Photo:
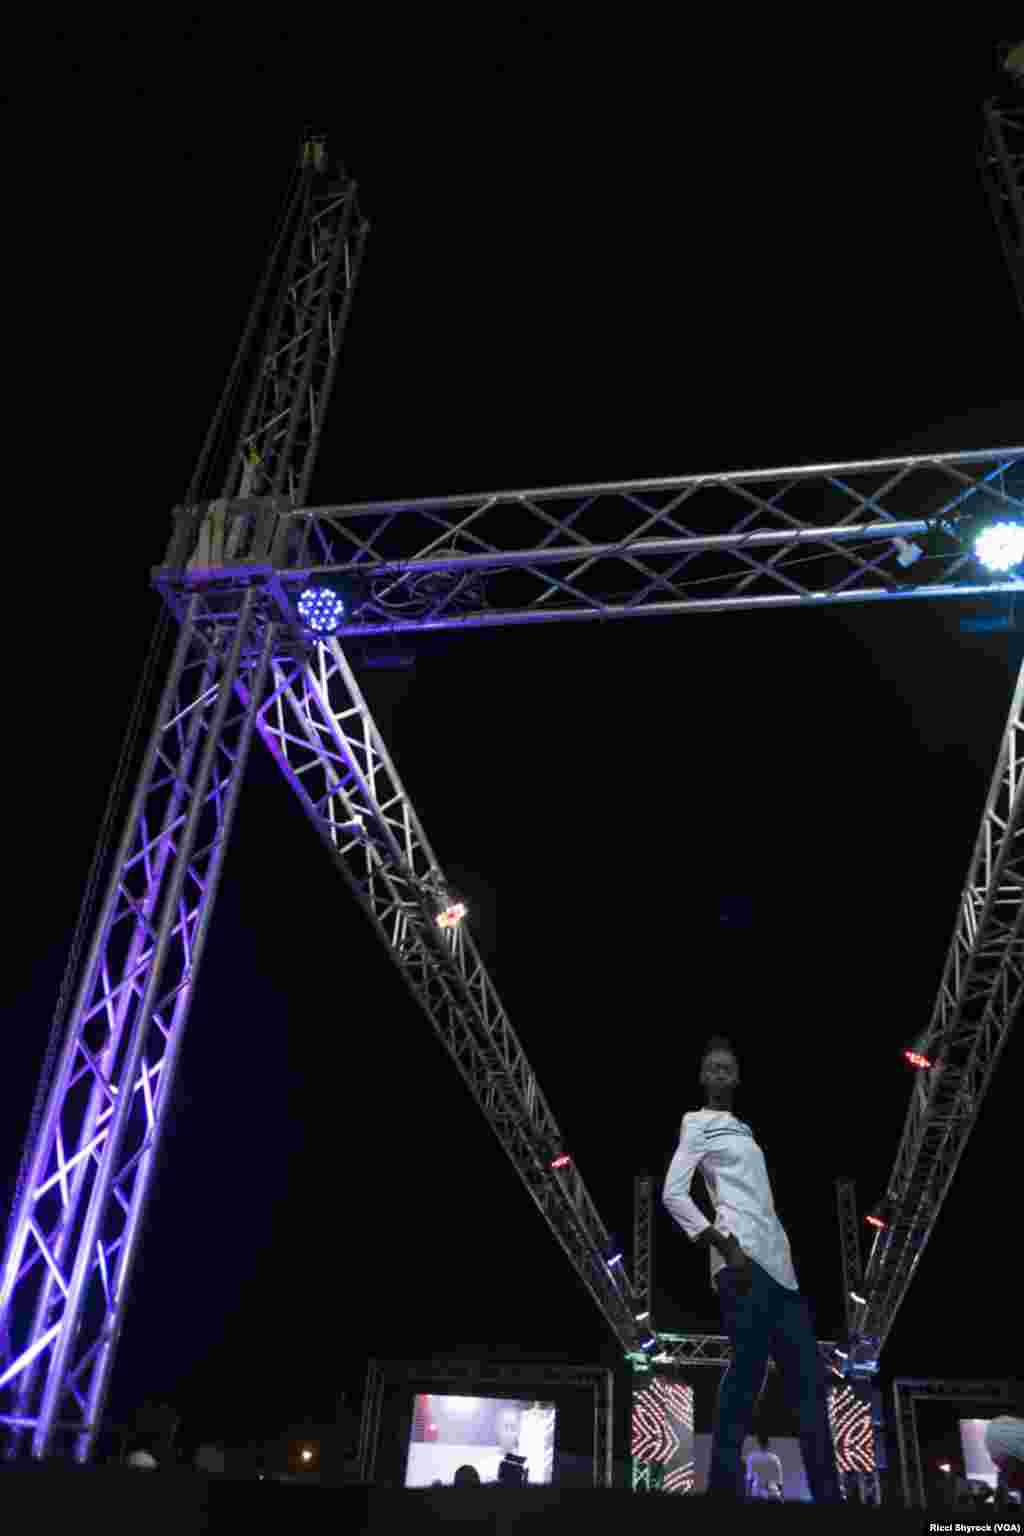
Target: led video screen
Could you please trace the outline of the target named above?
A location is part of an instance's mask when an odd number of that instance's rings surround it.
[[[985,1431],[991,1419],[966,1419],[959,1421],[960,1438],[963,1456],[964,1472],[967,1478],[988,1484],[992,1489],[996,1489],[998,1478],[997,1469],[985,1445]]]
[[[651,1377],[633,1393],[632,1454],[636,1460],[656,1465],[658,1484],[663,1492],[700,1493],[707,1487],[711,1448],[710,1425],[720,1378],[710,1372],[698,1378],[699,1388],[680,1378]],[[829,1414],[840,1472],[870,1472],[874,1470],[873,1437],[869,1392],[844,1383],[828,1390]],[[782,1472],[782,1497],[788,1501],[811,1501],[799,1440],[789,1431],[781,1436],[771,1433],[772,1416],[783,1422],[773,1401],[766,1425],[770,1451],[779,1456]],[[699,1391],[707,1432],[697,1433],[695,1429]],[[748,1437],[743,1448],[744,1459],[757,1449],[754,1439]]]
[[[550,1484],[553,1478],[556,1413],[554,1404],[508,1398],[470,1397],[436,1394],[417,1394],[414,1400],[404,1484],[406,1488],[473,1483]]]

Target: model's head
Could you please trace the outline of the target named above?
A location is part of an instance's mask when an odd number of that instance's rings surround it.
[[[510,1405],[504,1405],[500,1410],[497,1423],[498,1443],[502,1450],[506,1452],[515,1452],[517,1448],[520,1430],[520,1414],[518,1408]]]
[[[701,1056],[700,1079],[708,1104],[712,1107],[728,1108],[739,1082],[738,1058],[732,1044],[722,1036],[713,1036],[706,1044]]]
[[[770,1441],[768,1436],[760,1432],[755,1434],[755,1441],[759,1448],[763,1452],[768,1452],[770,1445]]]

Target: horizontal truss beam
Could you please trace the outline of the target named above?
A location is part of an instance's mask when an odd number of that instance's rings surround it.
[[[993,580],[974,566],[972,551],[941,532],[969,514],[1024,516],[1024,447],[979,452],[619,483],[292,511],[271,505],[259,545],[236,540],[239,563],[262,564],[276,571],[292,615],[302,589],[309,584],[335,585],[347,598],[347,616],[336,634],[342,639],[510,625],[943,597],[982,598],[1022,590],[1019,579]],[[163,566],[153,573],[154,584],[169,591],[202,547],[211,504],[178,510],[176,531]],[[254,502],[238,503],[239,516],[251,517]],[[923,539],[935,546],[921,565]],[[230,567],[198,574],[204,581]]]

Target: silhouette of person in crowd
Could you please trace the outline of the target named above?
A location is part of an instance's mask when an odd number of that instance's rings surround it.
[[[762,1433],[755,1433],[755,1449],[747,1456],[747,1487],[750,1498],[781,1499],[783,1495],[783,1475],[781,1463],[777,1454],[771,1452],[769,1438]]]
[[[150,1470],[165,1469],[177,1463],[176,1439],[180,1425],[180,1419],[175,1409],[165,1403],[146,1403],[138,1413],[134,1431],[130,1436],[126,1445],[125,1466]]]

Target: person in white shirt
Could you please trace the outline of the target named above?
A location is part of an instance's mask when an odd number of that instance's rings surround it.
[[[770,1450],[770,1441],[765,1435],[755,1435],[756,1447],[747,1457],[747,1493],[753,1498],[781,1500],[783,1496],[783,1473],[780,1458]]]
[[[478,1464],[477,1468],[483,1483],[498,1483],[502,1476],[501,1467],[508,1453],[518,1454],[521,1431],[521,1410],[510,1404],[505,1404],[500,1407],[497,1418],[496,1438],[500,1449]]]
[[[671,1216],[694,1243],[709,1248],[711,1281],[718,1294],[724,1329],[732,1344],[733,1360],[721,1381],[714,1423],[708,1495],[730,1498],[743,1497],[742,1447],[772,1358],[778,1369],[788,1401],[797,1414],[808,1485],[815,1503],[842,1502],[828,1413],[824,1370],[807,1301],[800,1293],[787,1236],[776,1214],[764,1156],[749,1127],[732,1114],[733,1095],[739,1084],[738,1056],[729,1042],[718,1035],[710,1040],[701,1056],[700,1079],[707,1099],[704,1109],[683,1116],[680,1142],[666,1177],[662,1199]],[[693,1174],[699,1166],[716,1213],[714,1225],[708,1222],[690,1196]]]
[[[133,1468],[152,1469],[158,1469],[158,1462],[150,1452],[141,1448],[134,1450],[127,1456],[126,1465]]]

